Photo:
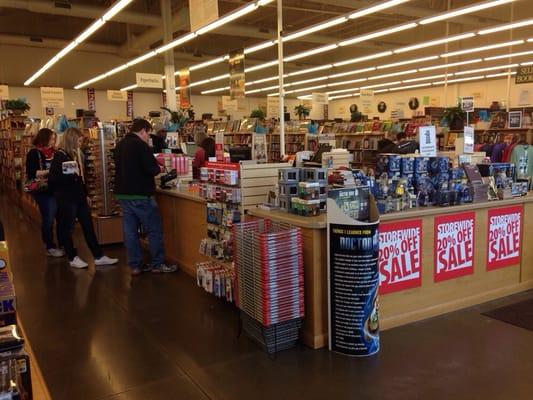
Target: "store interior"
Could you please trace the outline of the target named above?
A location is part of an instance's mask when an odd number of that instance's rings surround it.
[[[0,334],[8,342],[2,362],[0,394],[21,399],[144,399],[347,398],[390,399],[439,398],[530,399],[533,322],[533,249],[530,245],[533,216],[533,9],[529,0],[141,0],[90,1],[0,0],[0,219],[6,239],[0,236]],[[53,258],[40,237],[44,221],[39,184],[61,205],[56,188],[38,176],[30,177],[28,158],[43,127],[54,132],[56,155],[73,127],[81,134],[78,167],[94,234],[105,255],[120,261],[112,266],[99,266],[81,219],[72,232],[78,252],[89,268],[73,269],[72,256]],[[119,143],[138,136],[159,167],[154,190],[145,197],[157,206],[166,266],[177,266],[177,273],[150,274],[132,267],[125,205],[140,193],[121,192],[118,159]],[[154,255],[149,228],[139,221],[137,228],[146,261]],[[146,140],[131,129],[140,118],[148,121],[154,135]],[[60,239],[60,209],[53,232]]]

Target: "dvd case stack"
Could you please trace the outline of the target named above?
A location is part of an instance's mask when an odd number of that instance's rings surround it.
[[[304,312],[304,291],[303,268],[302,237],[300,229],[263,219],[253,221],[234,225],[233,231],[235,243],[235,262],[237,286],[237,304],[242,312],[243,329],[247,334],[258,342],[269,354],[292,347],[297,342]]]

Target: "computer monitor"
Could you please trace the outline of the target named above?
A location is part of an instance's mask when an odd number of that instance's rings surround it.
[[[247,160],[251,160],[251,148],[247,146],[241,146],[237,147],[232,147],[229,149],[230,157],[231,162],[237,162]]]

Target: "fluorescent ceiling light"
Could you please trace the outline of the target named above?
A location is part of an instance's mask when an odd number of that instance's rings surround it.
[[[245,94],[251,94],[261,92],[262,89],[253,89],[255,90],[251,90],[245,91]]]
[[[195,38],[197,34],[193,32],[188,34],[187,34],[176,39],[162,46],[155,49],[155,53],[159,54],[163,53]]]
[[[327,86],[329,87],[333,87],[342,85],[346,84],[357,83],[367,81],[367,78],[359,78],[361,79],[356,79],[352,80],[337,82],[328,84]]]
[[[83,32],[78,36],[75,40],[78,44],[83,42],[84,41],[105,24],[105,20],[104,22],[101,18],[95,21]]]
[[[533,65],[533,62],[526,62],[519,64],[522,66],[526,66]]]
[[[107,21],[111,19],[133,1],[134,0],[121,0],[117,2],[103,15],[102,20]]]
[[[376,67],[368,67],[370,68],[366,68],[339,73],[327,76],[331,79],[336,78],[351,75],[367,72],[374,71],[376,70]]]
[[[326,65],[310,68],[305,69],[294,72],[289,73],[288,76],[295,76],[310,73],[322,70],[333,68],[333,64],[326,64]]]
[[[106,75],[110,76],[128,68],[129,67],[125,64],[122,65],[117,67],[113,69],[106,73]]]
[[[244,49],[244,53],[245,55],[253,53],[272,46],[278,41],[271,40],[271,41],[264,42],[254,46],[247,48]]]
[[[526,26],[533,25],[533,19],[527,19],[529,20],[525,20],[513,23],[501,25],[495,27],[482,30],[478,31],[479,36],[480,35],[484,35],[502,31],[507,30],[509,30]]]
[[[258,8],[258,4],[254,3],[251,3],[234,12],[233,12],[206,25],[196,31],[197,34],[200,35],[204,34],[217,28],[243,16],[247,14],[252,12]]]
[[[429,47],[437,45],[470,38],[475,36],[475,33],[466,33],[463,34],[452,36],[440,39],[427,41],[414,45],[403,47],[393,51],[397,54]]]
[[[193,71],[204,68],[205,67],[223,62],[226,59],[223,57],[220,57],[194,65],[190,67],[189,68],[190,71]],[[178,75],[179,73],[179,71],[178,71],[174,74]]]
[[[486,75],[486,78],[490,78],[501,77],[512,75],[516,75],[516,71],[513,71],[509,73],[506,72],[504,73],[490,74]]]
[[[458,16],[467,14],[494,7],[505,4],[515,1],[516,0],[492,0],[488,1],[460,8],[445,12],[432,17],[421,20],[419,23],[423,25],[452,18]]]
[[[259,7],[264,6],[276,0],[259,0],[258,3],[258,5]]]
[[[385,93],[383,92],[387,92],[391,89],[379,89],[381,90],[377,90],[373,91],[374,94]]]
[[[431,83],[424,83],[422,84],[411,85],[405,86],[403,86],[392,88],[387,89],[390,91],[406,90],[409,89],[425,87],[431,86]]]
[[[387,9],[407,2],[410,0],[391,0],[389,1],[385,1],[375,5],[358,10],[349,15],[349,19],[355,19]]]
[[[325,92],[329,95],[330,94],[336,94],[340,93],[353,92],[354,90],[358,90],[360,88],[348,88],[350,89],[346,89],[338,90]]]
[[[379,84],[372,85],[366,86],[362,86],[361,89],[368,89],[377,88],[394,85],[400,84],[403,82],[399,81],[393,81],[395,82],[390,82]]]
[[[490,61],[495,60],[508,58],[513,57],[517,57],[522,56],[529,55],[533,54],[533,49],[532,51],[528,51],[512,53],[508,54],[501,55],[489,57],[484,58],[484,61]]]
[[[272,60],[274,61],[266,62],[268,63],[259,64],[255,66],[246,68],[245,70],[246,74],[247,72],[251,72],[263,69],[276,65],[278,65],[278,61],[276,60]]]
[[[310,90],[312,90],[324,88],[328,86],[324,84],[322,85],[318,85],[305,88],[294,89],[294,90],[289,91],[285,91],[286,94],[294,93],[299,92]]]
[[[338,45],[336,44],[331,44],[329,45],[328,45],[313,49],[299,53],[296,54],[285,58],[284,61],[286,62],[290,62],[299,59],[307,57],[313,55],[329,51],[334,49],[338,47]]]
[[[465,78],[454,79],[445,81],[433,82],[434,85],[441,85],[447,83],[445,82],[449,83],[447,84],[474,80],[483,79],[484,77],[484,75],[481,75],[477,76]]]
[[[227,74],[223,74],[209,79],[211,80],[209,81],[217,81],[223,79],[229,78],[230,76],[230,75],[228,72]]]
[[[368,78],[368,80],[375,80],[380,79],[397,76],[415,73],[419,71],[416,69],[412,69],[410,70],[397,72],[388,74],[380,75],[373,76]]]
[[[391,51],[387,51],[379,53],[378,53],[366,56],[359,57],[339,62],[334,63],[333,66],[336,67],[352,64],[374,59],[388,56],[393,54],[393,52]]]
[[[457,72],[453,75],[466,75],[474,73],[476,73],[488,71],[492,71],[502,69],[506,69],[513,68],[518,66],[518,64],[511,64],[507,65],[498,66],[483,68],[470,70]]]
[[[353,97],[353,94],[344,94],[346,95],[341,95],[329,97],[329,100],[333,100],[337,99]]]
[[[54,58],[58,58],[56,59],[58,60],[62,58],[71,51],[78,45],[78,42],[76,41],[72,41],[72,42],[60,51]]]
[[[408,60],[405,61],[388,64],[377,66],[377,69],[383,69],[406,65],[416,63],[434,60],[439,58],[439,56],[430,56],[426,57]]]
[[[432,70],[441,69],[457,66],[471,64],[481,62],[484,60],[480,58],[478,59],[466,60],[464,61],[452,63],[445,64],[441,64],[433,66],[427,67],[419,68],[419,71],[428,71]]]
[[[189,84],[189,87],[193,87],[202,85],[210,82],[210,79],[205,79],[200,81],[194,82]],[[175,88],[178,89],[180,88]]]
[[[444,78],[447,76],[453,76],[453,74],[441,74],[439,75],[435,75],[424,77],[415,78],[406,80],[403,80],[404,83],[416,82],[420,81],[427,80],[435,79]]]
[[[533,42],[533,38],[531,38],[526,41],[530,43]]]
[[[120,91],[129,91],[134,89],[138,87],[137,83],[132,85],[128,86],[120,89]]]
[[[312,78],[304,80],[292,82],[287,84],[286,86],[292,86],[297,85],[314,82],[322,80],[327,79],[327,77],[319,76],[321,77]]]
[[[289,41],[293,39],[297,38],[334,26],[347,22],[348,18],[344,16],[337,18],[318,24],[314,25],[308,28],[303,29],[289,34],[283,37],[283,42]]]
[[[351,39],[346,40],[339,42],[339,46],[346,46],[365,41],[375,38],[398,32],[414,28],[417,26],[417,23],[408,23],[405,24],[389,28],[375,32],[358,36]]]
[[[157,55],[158,54],[154,52],[156,51],[152,51],[148,53],[138,57],[131,61],[126,64],[129,67],[143,62],[144,61]]]
[[[202,90],[201,94],[206,94],[215,93],[227,90],[231,89],[230,88],[229,86],[226,87],[214,89],[203,91]]]
[[[445,53],[440,56],[443,58],[450,57],[459,55],[468,54],[472,52],[477,52],[495,49],[503,47],[518,45],[525,43],[524,39],[506,42],[473,48],[457,51]]]

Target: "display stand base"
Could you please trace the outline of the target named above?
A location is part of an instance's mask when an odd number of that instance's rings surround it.
[[[120,243],[124,242],[123,241],[122,215],[110,216],[102,216],[92,215],[96,235],[99,243],[103,245]]]

